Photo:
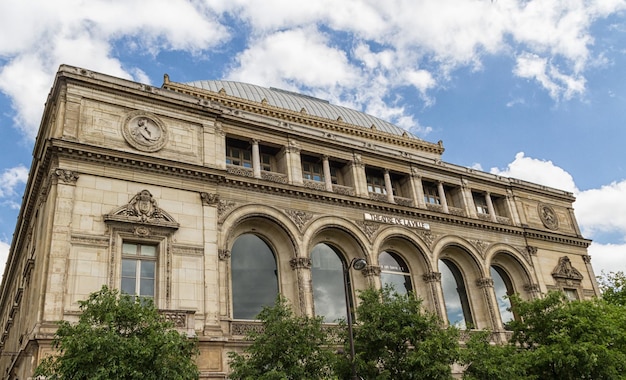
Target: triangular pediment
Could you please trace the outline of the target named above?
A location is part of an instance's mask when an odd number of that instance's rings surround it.
[[[118,222],[156,226],[174,229],[178,229],[179,225],[170,214],[158,207],[157,201],[148,190],[142,190],[132,197],[128,203],[114,210],[110,213],[104,215],[105,222]]]

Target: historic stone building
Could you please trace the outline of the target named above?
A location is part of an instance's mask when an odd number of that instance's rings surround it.
[[[346,315],[345,272],[353,300],[359,289],[391,283],[401,292],[412,290],[424,299],[425,306],[462,328],[493,329],[496,341],[506,335],[503,325],[513,317],[503,296],[514,291],[529,299],[559,288],[573,298],[587,298],[599,294],[587,251],[590,241],[582,237],[574,217],[571,193],[442,162],[443,144],[426,142],[381,119],[310,97],[281,90],[228,81],[171,82],[167,76],[158,88],[73,67],[61,65],[47,101],[34,151],[30,175],[4,275],[0,295],[0,378],[28,379],[39,360],[49,352],[57,320],[77,320],[78,302],[105,284],[129,293],[154,298],[157,306],[183,331],[200,338],[198,365],[204,378],[224,379],[228,372],[228,352],[242,347],[242,337],[263,305],[272,304],[278,291],[290,300],[298,313],[323,315],[329,324]],[[367,266],[359,271],[350,265],[355,258],[366,258]]]

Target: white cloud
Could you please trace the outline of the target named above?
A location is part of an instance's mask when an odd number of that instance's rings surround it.
[[[587,236],[593,237],[598,233],[619,233],[626,238],[626,201],[626,180],[619,182],[614,182],[608,185],[605,185],[598,189],[592,189],[580,192],[575,203],[575,208],[577,216],[582,227],[582,232]]]
[[[28,169],[23,166],[18,166],[13,168],[5,169],[0,175],[0,198],[4,198],[14,196],[16,195],[16,187],[21,184],[25,184],[28,178]]]
[[[0,276],[3,276],[5,266],[8,258],[10,247],[10,245],[3,241],[0,241]]]
[[[626,272],[626,244],[601,244],[594,242],[588,247],[588,252],[592,259],[592,266],[596,276],[600,275],[602,271],[607,272],[613,272],[622,271]]]
[[[574,193],[578,192],[572,176],[566,171],[555,165],[550,161],[542,160],[529,157],[525,157],[523,151],[516,154],[514,161],[508,164],[506,169],[501,169],[494,167],[489,170],[493,174],[520,179],[567,191]]]

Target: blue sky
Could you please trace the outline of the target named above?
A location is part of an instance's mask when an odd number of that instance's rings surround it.
[[[32,149],[46,97],[59,64],[67,64],[159,86],[166,72],[174,82],[210,79],[228,79],[302,92],[372,114],[402,127],[430,142],[444,141],[444,161],[503,175],[527,180],[574,192],[577,198],[574,208],[584,236],[594,240],[589,250],[596,273],[626,269],[626,89],[626,0],[386,0],[310,0],[303,2],[287,0],[231,0],[130,0],[120,1],[98,0],[5,0],[0,3],[0,185],[0,267],[7,257],[31,160]]]

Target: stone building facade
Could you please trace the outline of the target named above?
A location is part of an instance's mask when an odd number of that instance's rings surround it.
[[[254,316],[280,292],[290,300],[298,314],[323,315],[329,324],[346,315],[344,273],[349,281],[349,297],[356,299],[357,290],[392,283],[398,291],[413,291],[424,300],[424,305],[460,328],[492,329],[496,340],[506,337],[505,322],[516,317],[506,310],[505,294],[515,292],[528,299],[557,288],[574,298],[588,298],[599,294],[587,251],[590,241],[582,237],[572,210],[573,194],[520,180],[498,176],[443,162],[443,144],[426,142],[381,119],[303,95],[236,82],[218,81],[174,83],[166,75],[161,89],[66,65],[59,68],[45,107],[29,177],[0,292],[0,378],[28,379],[37,363],[50,351],[57,320],[77,321],[78,302],[105,285],[150,298],[179,329],[200,338],[198,363],[203,378],[224,379],[228,372],[228,352],[241,349],[243,333],[255,327]],[[359,271],[349,266],[354,258],[365,258],[368,266]]]

